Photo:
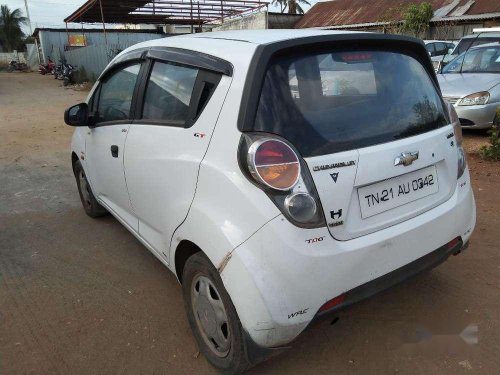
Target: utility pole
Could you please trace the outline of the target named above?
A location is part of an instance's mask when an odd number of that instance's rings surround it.
[[[27,0],[24,0],[25,4],[26,11],[28,22],[29,27],[30,35],[31,36],[33,32],[32,29],[31,22],[30,18],[28,5]]]
[[[25,6],[28,22],[30,37],[32,37],[33,33],[29,11],[27,0],[24,0],[25,4]],[[39,64],[41,64],[41,60],[39,48],[38,43],[36,37],[35,40],[35,46],[37,54]]]

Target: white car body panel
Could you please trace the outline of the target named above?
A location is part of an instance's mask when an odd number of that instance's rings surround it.
[[[317,187],[330,231],[333,237],[340,240],[347,240],[365,235],[414,217],[446,201],[451,195],[455,186],[458,159],[454,141],[446,138],[447,134],[454,132],[452,127],[448,126],[416,136],[388,143],[381,144],[352,151],[315,157],[306,159]],[[360,199],[355,191],[359,188],[424,168],[431,165],[437,165],[439,180],[439,192],[367,218],[362,218],[360,208]],[[395,157],[403,152],[410,152],[419,150],[419,158],[409,166],[394,166]],[[318,166],[342,163],[355,162],[355,165],[318,171],[312,169]],[[338,173],[336,184],[332,178],[331,173]],[[335,213],[333,219],[329,212]]]
[[[451,198],[444,203],[412,219],[371,234],[348,241],[337,241],[330,237],[326,228],[306,230],[296,228],[280,215],[266,225],[236,250],[221,274],[230,295],[240,296],[256,288],[260,291],[260,298],[252,298],[251,302],[243,298],[236,298],[234,302],[240,318],[254,340],[261,346],[277,346],[286,344],[300,334],[325,302],[357,286],[370,281],[427,254],[455,237],[460,236],[467,242],[475,225],[475,207],[468,171],[461,178]],[[315,237],[324,237],[323,241],[307,244],[306,240]],[[288,318],[293,313],[306,310],[304,314],[298,314]]]
[[[138,223],[137,218],[134,214],[127,189],[123,167],[123,161],[125,150],[125,143],[130,125],[112,125],[108,126],[98,127],[88,130],[86,138],[87,172],[93,182],[92,187],[95,195],[102,204],[114,212],[133,229],[137,231],[138,227]],[[118,145],[118,158],[111,157],[110,145]]]
[[[456,140],[451,126],[397,141],[329,155],[306,158],[327,219],[327,226],[314,229],[302,229],[290,223],[263,190],[251,183],[240,168],[237,156],[241,133],[237,126],[239,110],[251,61],[258,45],[300,37],[352,33],[308,30],[240,31],[191,35],[148,41],[129,48],[121,54],[143,47],[170,46],[201,52],[227,60],[233,65],[233,77],[223,76],[207,107],[191,129],[143,125],[115,126],[76,129],[72,142],[72,151],[80,159],[99,202],[103,204],[164,264],[174,272],[176,252],[184,240],[198,245],[218,270],[235,307],[244,329],[256,344],[265,347],[286,345],[305,329],[323,304],[334,297],[403,266],[443,246],[459,235],[466,244],[475,225],[475,208],[468,170],[457,180],[457,149],[449,143]],[[357,188],[421,168],[436,164],[440,181],[438,193],[365,219],[360,216]],[[400,152],[420,151],[419,159],[409,166],[394,167],[394,159]],[[315,172],[313,166],[351,161],[355,161],[354,165]],[[330,219],[329,211],[344,212],[343,225],[331,226],[336,220]],[[109,142],[119,145],[120,158],[110,158]],[[332,181],[331,173],[338,173],[337,182]],[[318,242],[307,243],[311,238],[322,238]],[[205,137],[195,137],[194,133],[204,133]]]
[[[126,157],[124,166],[130,198],[139,222],[139,234],[156,250],[168,258],[170,251],[170,241],[175,230],[186,217],[196,190],[200,162],[203,158],[208,147],[219,112],[215,111],[203,111],[193,126],[188,129],[179,127],[143,124],[131,127],[127,144]],[[211,99],[211,104],[216,108],[221,108],[231,82],[231,77],[223,77]]]

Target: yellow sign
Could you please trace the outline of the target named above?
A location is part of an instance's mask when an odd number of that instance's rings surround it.
[[[86,37],[83,35],[70,35],[68,39],[69,45],[75,47],[86,46]]]

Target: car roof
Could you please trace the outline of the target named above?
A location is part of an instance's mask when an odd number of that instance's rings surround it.
[[[424,40],[425,45],[426,44],[434,43],[438,42],[439,43],[455,44],[455,42],[454,41],[440,40]]]
[[[478,38],[479,39],[483,38],[500,37],[500,32],[479,32],[481,33],[476,33],[465,36],[462,39]]]
[[[493,42],[491,43],[481,44],[470,48],[471,50],[476,49],[487,48],[496,47],[500,47],[500,42]]]
[[[280,29],[278,30],[238,30],[179,35],[163,38],[150,40],[133,45],[122,52],[115,60],[121,55],[143,48],[147,48],[168,47],[185,49],[216,56],[230,62],[235,66],[248,64],[252,56],[259,45],[275,43],[292,39],[312,37],[318,36],[354,34],[367,34],[367,33],[352,31],[334,31],[307,29]]]
[[[349,31],[326,30],[304,29],[278,29],[268,30],[239,30],[221,31],[182,35],[181,38],[210,39],[220,39],[236,41],[260,45],[261,44],[267,44],[280,41],[298,38],[307,37],[326,35],[349,34],[361,33],[363,32]]]

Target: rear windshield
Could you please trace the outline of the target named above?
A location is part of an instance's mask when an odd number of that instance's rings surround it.
[[[415,58],[403,54],[383,51],[358,51],[315,54],[301,56],[274,58],[266,74],[255,119],[254,130],[277,134],[290,141],[306,157],[343,151],[388,142],[433,130],[447,124],[444,105],[437,90],[425,69]]]

